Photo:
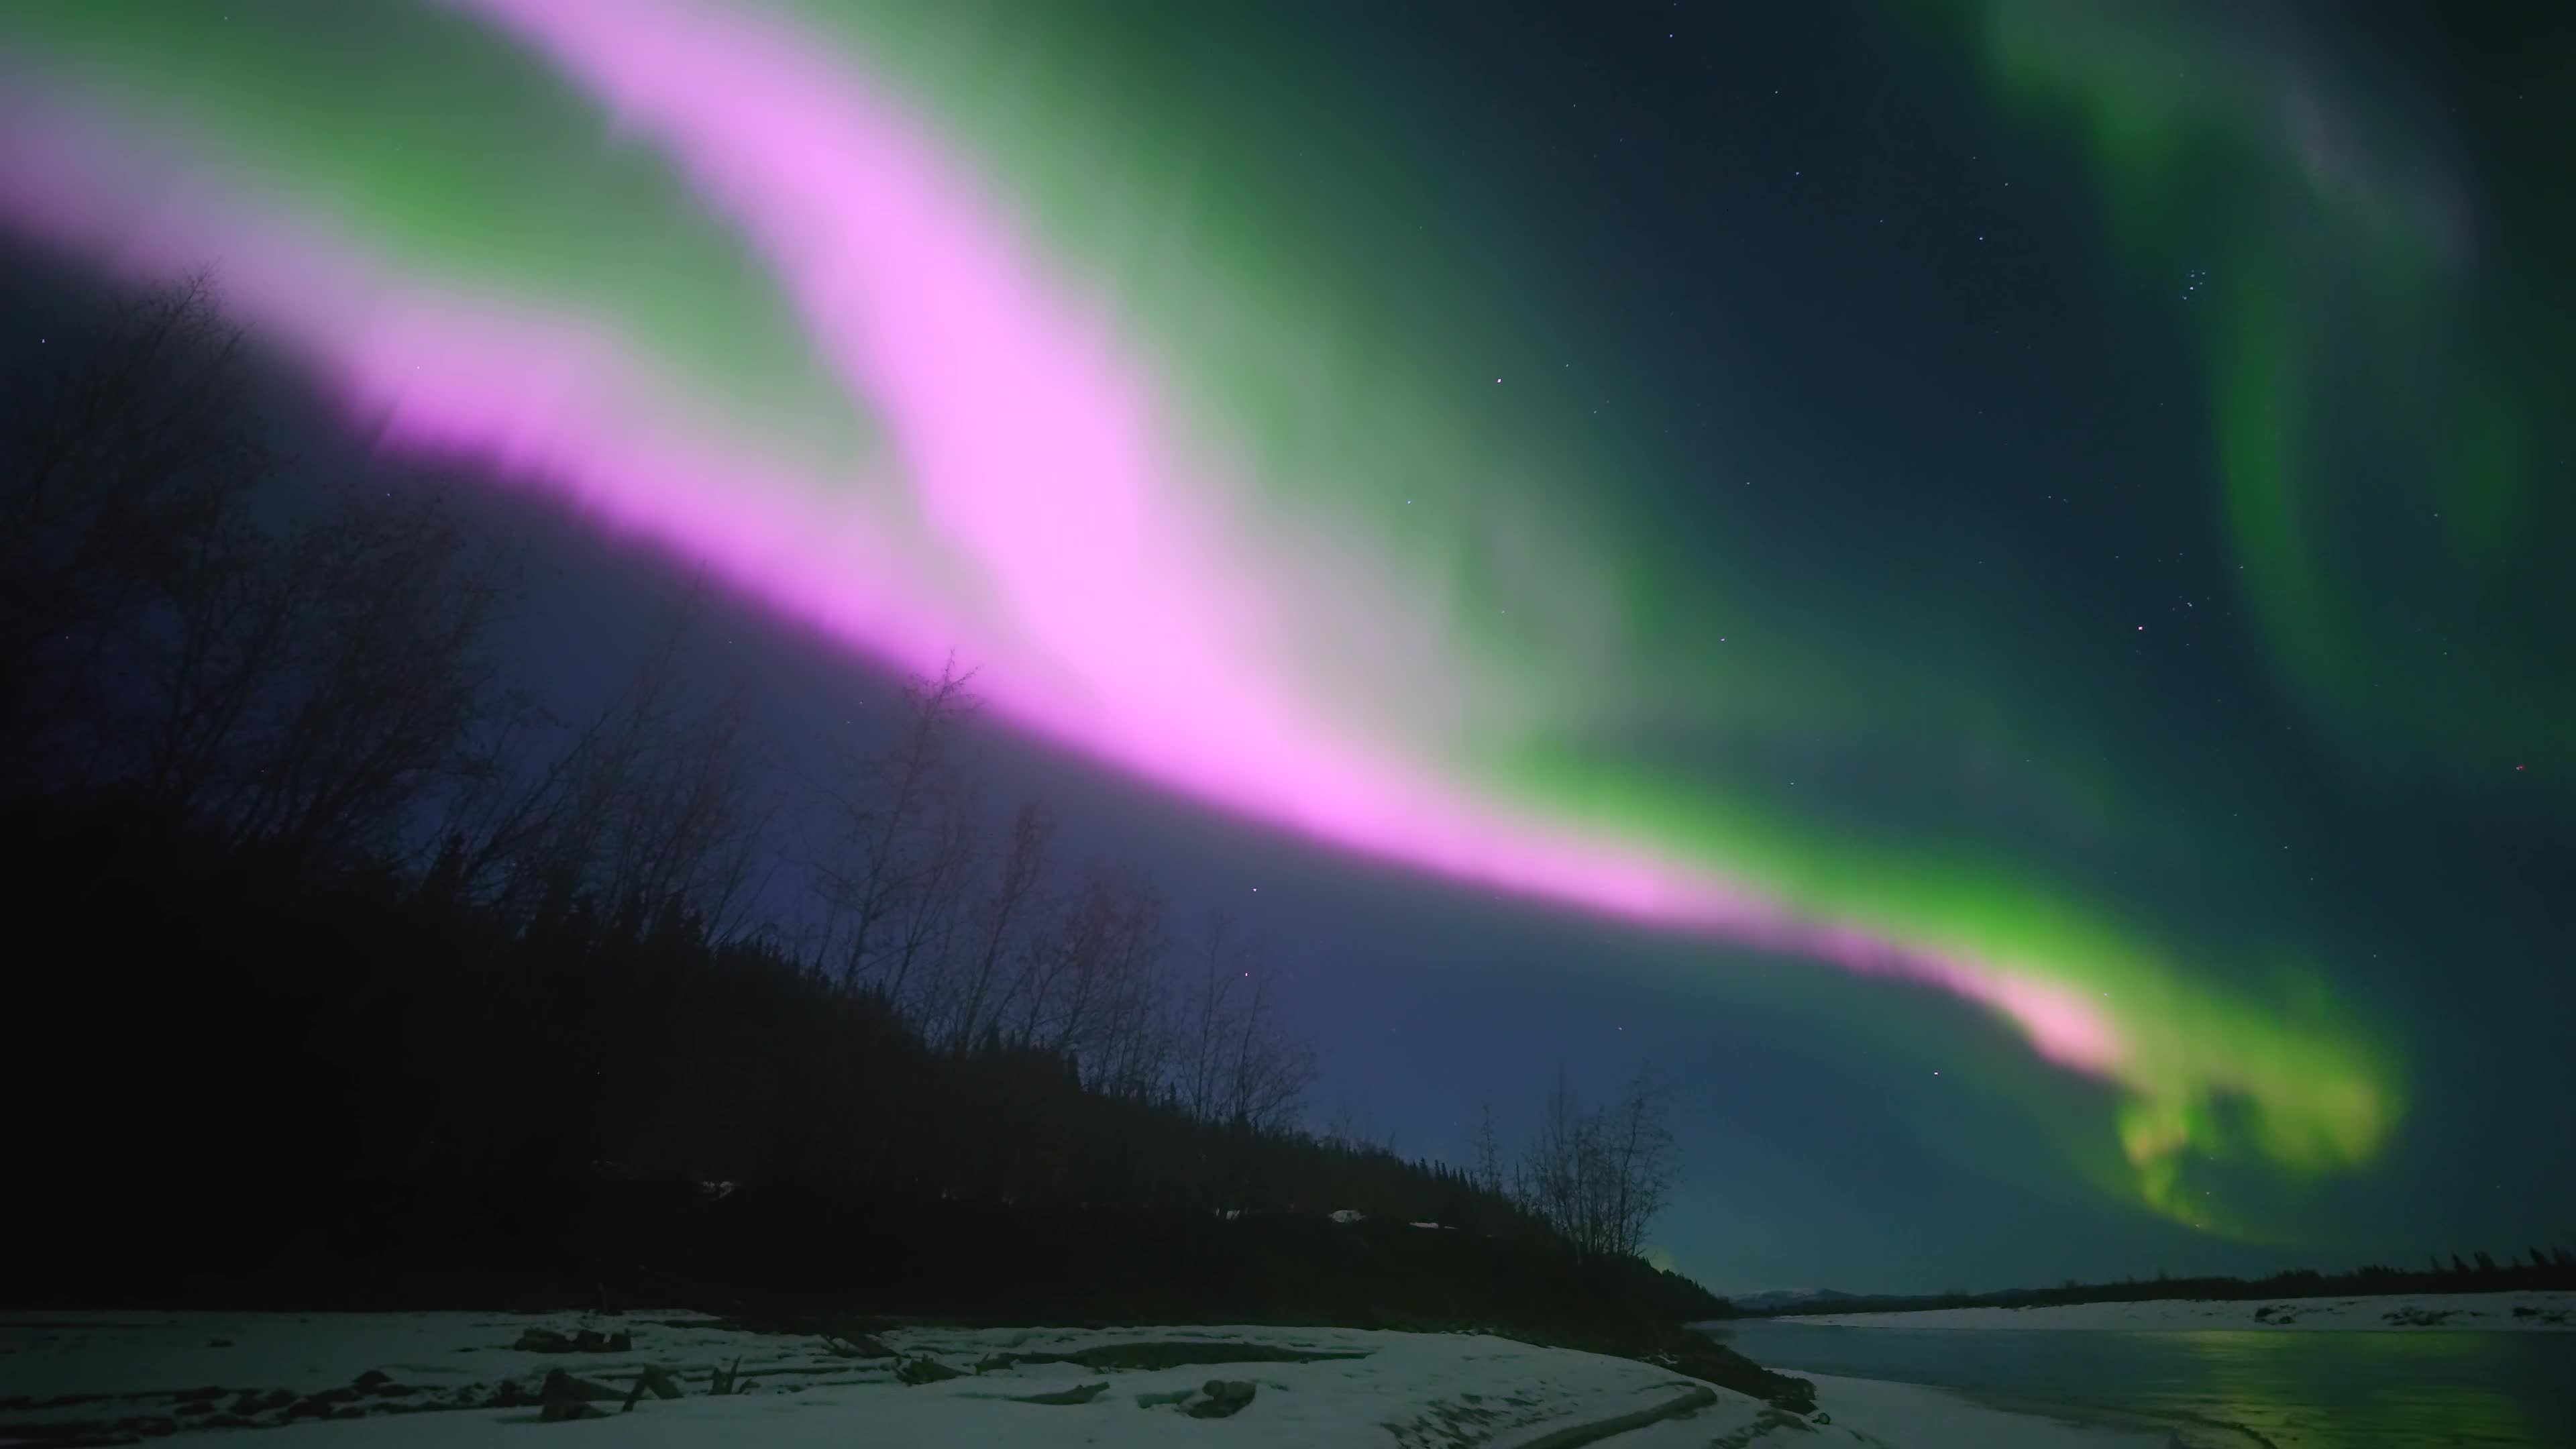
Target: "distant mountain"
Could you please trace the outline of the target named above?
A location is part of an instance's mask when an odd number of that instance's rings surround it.
[[[1836,1313],[1875,1313],[1975,1307],[2018,1308],[2080,1304],[2127,1304],[2176,1301],[2209,1302],[2264,1298],[2387,1297],[2392,1295],[2576,1291],[2576,1250],[2527,1248],[2527,1261],[2497,1263],[2487,1252],[2475,1254],[2475,1264],[2454,1254],[2447,1268],[2436,1258],[2426,1269],[2406,1270],[2377,1264],[2331,1274],[2311,1269],[2285,1270],[2260,1279],[2217,1277],[2132,1279],[2117,1283],[2085,1284],[2069,1281],[2058,1287],[1928,1295],[1857,1295],[1831,1290],[1775,1290],[1729,1298],[1733,1316],[1750,1317]]]
[[[1830,1289],[1780,1289],[1751,1294],[1729,1295],[1729,1302],[1740,1311],[1769,1312],[1794,1306],[1827,1305],[1840,1300],[1851,1300],[1863,1296]]]

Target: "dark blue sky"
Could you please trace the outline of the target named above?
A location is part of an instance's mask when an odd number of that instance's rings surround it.
[[[1524,1114],[1560,1067],[1597,1093],[1651,1061],[1674,1082],[1688,1177],[1656,1240],[1720,1290],[1821,1283],[1901,1291],[2386,1258],[2575,1235],[2576,1167],[2550,1127],[2571,1096],[2557,1023],[2576,1015],[2567,973],[2576,853],[2563,785],[2450,777],[2438,701],[2427,732],[2388,693],[2445,688],[2420,666],[2395,668],[2357,702],[2295,689],[2236,574],[2249,556],[2218,509],[2207,314],[2270,282],[2242,255],[2277,228],[2216,173],[2141,284],[2102,203],[2104,156],[2073,142],[2069,120],[1999,104],[1956,14],[1823,5],[1623,7],[1315,19],[1312,62],[1378,88],[1469,188],[1523,209],[1504,265],[1562,282],[1560,340],[1620,409],[1648,416],[1640,485],[1614,501],[1663,544],[1655,570],[1734,569],[1838,638],[1892,634],[1958,665],[1969,711],[1980,681],[2051,701],[2048,730],[2107,762],[2132,831],[2173,819],[2183,861],[2161,877],[2133,851],[2059,864],[2217,934],[2292,917],[2330,952],[2335,987],[2396,1032],[2408,1113],[2389,1148],[2360,1173],[2285,1185],[2242,1163],[2237,1184],[2272,1207],[2277,1241],[2242,1243],[2164,1222],[2069,1170],[2064,1141],[2097,1133],[2113,1103],[2096,1085],[2031,1060],[2001,1028],[1953,1000],[1580,917],[1333,856],[993,731],[983,745],[994,796],[1043,795],[1065,820],[1070,847],[1147,874],[1188,914],[1224,912],[1255,932],[1293,976],[1290,1011],[1321,1048],[1316,1118],[1344,1109],[1404,1152],[1460,1157],[1478,1099]],[[2534,213],[2518,190],[2545,184],[2546,119],[2502,102],[2503,89],[2547,83],[2514,20],[2389,6],[2282,10],[2267,60],[2352,109],[2346,125],[2409,157],[2431,148],[2489,230],[2465,312],[2515,284],[2565,210]],[[670,566],[524,500],[501,510],[545,564],[531,666],[547,678],[591,679],[670,589]],[[884,728],[891,683],[831,645],[728,605],[700,639],[703,668],[751,688],[760,716],[789,739]],[[2026,826],[1990,789],[1855,763],[1827,749],[1805,764],[1841,810],[1943,838]],[[2534,604],[2367,543],[2346,556],[2459,629]],[[2536,396],[2565,383],[2568,338],[2543,331],[2489,343]],[[2517,669],[2569,681],[2564,594],[2554,623],[2516,616]],[[1916,690],[1901,653],[1850,649],[1859,689]],[[1688,734],[1652,742],[1740,786],[1754,775]],[[2209,824],[2251,818],[2263,843],[2208,869]],[[2498,695],[2463,686],[2456,709],[2495,711]],[[2532,526],[2563,526],[2565,500],[2541,498]],[[2373,428],[2326,409],[2321,430]]]
[[[1616,592],[1642,685],[1532,751],[1550,765],[1783,824],[1779,840],[1866,841],[1858,895],[1938,882],[1975,907],[2023,887],[2151,926],[2181,982],[2256,1004],[2251,1037],[2289,1062],[2307,1040],[2362,1038],[2403,1110],[2359,1161],[2302,1171],[2223,1081],[2192,1124],[2208,1146],[2190,1181],[2260,1231],[2202,1233],[2148,1209],[2117,1155],[2118,1092],[2036,1058],[2018,1032],[1959,998],[1518,900],[1317,848],[991,726],[976,736],[988,799],[1045,798],[1067,852],[1151,879],[1184,923],[1230,916],[1288,973],[1287,1012],[1320,1053],[1313,1118],[1346,1116],[1403,1153],[1460,1160],[1481,1098],[1516,1125],[1559,1072],[1599,1096],[1649,1062],[1670,1082],[1687,1177],[1653,1240],[1720,1292],[1796,1285],[1910,1291],[2382,1260],[2576,1241],[2576,1157],[2565,1146],[2576,955],[2576,496],[2571,498],[2576,221],[2562,173],[2576,135],[2576,37],[2564,6],[2358,4],[2094,7],[2049,0],[1805,4],[1142,6],[1100,26],[1115,74],[1252,97],[1209,149],[1302,216],[1300,240],[1393,294],[1410,278],[1482,300],[1441,342],[1515,380],[1458,425],[1544,438],[1587,463],[1551,486],[1619,544]],[[525,483],[465,471],[462,495],[531,565],[515,665],[566,713],[613,689],[695,574],[677,553],[605,530]],[[693,681],[742,691],[761,733],[805,770],[891,729],[898,685],[879,665],[721,590],[689,645]],[[0,327],[43,332],[99,258],[18,255]],[[385,466],[297,381],[275,396],[310,474]],[[1370,168],[1310,167],[1291,118],[1340,95]],[[2181,1039],[2223,1029],[2181,1000],[2141,1015]],[[1470,245],[1382,235],[1399,201]],[[764,904],[792,924],[803,901],[783,882]],[[2259,1075],[2234,1042],[2207,1056]]]

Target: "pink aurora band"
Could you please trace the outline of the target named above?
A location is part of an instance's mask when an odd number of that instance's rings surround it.
[[[31,235],[146,277],[213,265],[231,308],[312,364],[391,445],[434,455],[470,455],[565,493],[607,521],[705,561],[744,592],[901,667],[934,670],[951,651],[977,666],[977,691],[1006,718],[1165,786],[1332,845],[1493,888],[1948,990],[2005,1015],[2049,1061],[2116,1079],[2135,1066],[2129,1046],[2082,992],[2026,967],[1972,959],[1801,914],[1699,867],[1498,804],[1329,724],[1267,660],[1276,601],[1218,541],[1207,463],[1165,415],[1148,372],[1118,345],[1104,310],[1054,279],[973,179],[837,54],[780,19],[680,0],[451,0],[540,52],[626,129],[671,153],[706,206],[738,227],[764,256],[839,382],[884,425],[893,472],[935,548],[870,515],[853,480],[826,478],[692,411],[683,389],[599,322],[396,276],[311,218],[215,182],[92,104],[30,84],[0,102],[0,214]]]

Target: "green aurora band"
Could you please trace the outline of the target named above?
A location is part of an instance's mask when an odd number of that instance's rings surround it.
[[[2544,483],[2547,459],[2564,456],[2571,379],[2565,338],[2549,329],[2570,298],[2531,295],[2523,280],[2564,274],[2554,258],[2516,257],[2511,248],[2565,231],[2564,201],[2516,201],[2505,191],[2473,209],[2407,79],[2341,57],[2294,6],[2196,7],[1982,0],[1970,9],[1992,76],[2017,113],[2042,128],[2074,120],[2100,184],[2109,237],[2144,285],[2166,292],[2193,258],[2216,275],[2213,322],[2193,340],[2205,352],[2224,516],[2247,591],[2286,678],[2314,703],[2314,717],[2369,765],[2476,791],[2576,733],[2576,680],[2563,667],[2569,497]],[[2511,205],[2560,207],[2557,217],[2485,215]]]
[[[1669,467],[1654,446],[1577,431],[1547,406],[1516,407],[1491,358],[1546,356],[1564,321],[1528,298],[1501,202],[1464,183],[1443,186],[1414,148],[1424,143],[1329,65],[1305,69],[1302,37],[1207,12],[1001,3],[849,7],[821,3],[707,8],[789,26],[813,62],[920,122],[1039,265],[1141,368],[1171,450],[1197,462],[1175,530],[1211,575],[1246,580],[1242,613],[1264,680],[1293,702],[1298,734],[1364,753],[1424,799],[1709,882],[1723,908],[1628,907],[1534,870],[1479,872],[1397,825],[1366,840],[1185,774],[1154,778],[1367,853],[1704,936],[1953,988],[2012,1020],[2046,1057],[2101,1080],[2113,1094],[2118,1191],[2181,1223],[2253,1233],[2205,1198],[2195,1162],[2238,1160],[2300,1179],[2368,1162],[2393,1132],[2401,1106],[2397,1054],[2260,907],[2120,904],[2085,863],[2105,856],[2229,869],[2214,835],[2054,727],[2064,716],[2009,665],[1858,605],[1768,609],[1759,539],[1684,567],[1621,513],[1620,481]],[[866,602],[869,623],[772,595],[894,662],[914,665],[963,640],[1002,679],[1035,681],[1011,713],[1044,731],[1053,701],[1085,693],[1008,624],[1011,577],[946,544],[950,518],[931,488],[907,485],[901,400],[856,388],[777,248],[721,200],[681,126],[603,81],[582,1],[361,6],[242,1],[14,7],[0,17],[0,134],[70,136],[206,222],[206,257],[162,232],[147,247],[11,142],[0,216],[40,239],[131,272],[164,273],[202,259],[263,327],[297,313],[242,285],[264,263],[213,238],[318,237],[321,251],[430,298],[570,320],[636,361],[620,405],[749,473],[801,480],[792,519],[866,518],[871,544],[831,567],[892,580]],[[2436,487],[2457,531],[2441,535],[2476,567],[2511,554],[2532,429],[2502,388],[2460,387],[2416,399],[2400,364],[2418,346],[2470,352],[2441,296],[2445,213],[2410,176],[2337,173],[2284,141],[2218,172],[2213,240],[2240,284],[2208,351],[2225,483],[2216,501],[2249,565],[2246,586],[2285,667],[2302,690],[2347,700],[2369,685],[2345,566],[2311,546],[2334,457],[2302,423],[2302,388],[2370,387],[2421,402],[2387,410],[2403,458],[2467,439]],[[2208,84],[2161,90],[2114,20],[2077,21],[2073,6],[1992,3],[1977,30],[2011,105],[2075,108],[2091,125],[2121,243],[2161,267],[2159,229],[2214,202],[2176,179],[2213,137],[2237,143],[2274,122],[2248,100],[2274,78],[2229,70],[2187,47],[2223,43],[2182,25],[2160,33]],[[1770,782],[1782,760],[1937,802],[1951,763],[1966,753],[2032,759],[2007,820],[1904,820]],[[560,484],[607,519],[682,550],[752,486],[627,512],[611,490]],[[2376,271],[2316,278],[2272,240],[2315,211]],[[505,437],[414,435],[544,474]],[[365,368],[278,326],[325,376]],[[637,0],[634,30],[701,7]],[[2280,174],[2309,166],[2310,192],[2278,196]],[[2541,719],[2570,722],[2563,695],[2529,701]],[[372,381],[344,384],[361,408],[382,404]],[[2510,694],[2508,651],[2481,686]]]

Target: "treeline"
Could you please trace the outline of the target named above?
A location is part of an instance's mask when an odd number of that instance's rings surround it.
[[[0,502],[0,826],[19,865],[0,878],[14,937],[1,1007],[25,1209],[54,1297],[363,1297],[807,1293],[923,1311],[1028,1305],[1392,1318],[1566,1314],[1677,1321],[1715,1308],[1703,1289],[1630,1259],[1671,1176],[1655,1095],[1586,1117],[1564,1090],[1515,1182],[1312,1135],[1300,1126],[1314,1055],[1282,1026],[1274,970],[1224,924],[1181,930],[1149,886],[1106,869],[1067,870],[1039,805],[997,817],[978,793],[964,676],[915,681],[890,744],[797,761],[762,743],[740,699],[689,685],[686,619],[674,620],[608,704],[567,721],[523,687],[500,646],[519,596],[513,564],[431,488],[284,490],[249,387],[249,355],[202,283],[134,298],[13,385]]]
[[[2373,1264],[2334,1274],[2311,1269],[2287,1270],[2261,1278],[2223,1276],[2131,1278],[2116,1283],[2084,1284],[2071,1281],[2052,1288],[2016,1289],[1974,1294],[1960,1291],[1929,1295],[1834,1296],[1828,1303],[1791,1302],[1755,1309],[1728,1306],[1724,1317],[1761,1317],[1829,1312],[1837,1314],[1970,1307],[2030,1307],[2086,1303],[2167,1300],[2227,1301],[2303,1297],[2576,1290],[2576,1252],[2534,1247],[2521,1259],[2497,1260],[2484,1251],[2443,1261],[2437,1254],[2420,1270]]]

